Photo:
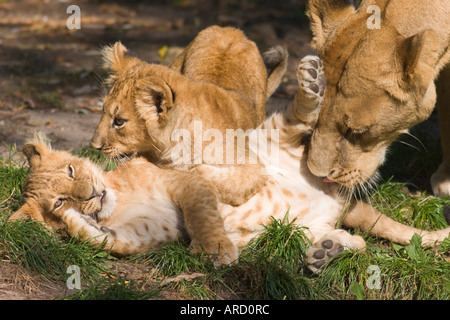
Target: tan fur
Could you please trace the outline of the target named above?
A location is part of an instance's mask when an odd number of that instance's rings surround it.
[[[370,180],[375,174],[380,164],[384,161],[387,148],[398,136],[428,117],[432,111],[436,101],[435,78],[450,59],[450,2],[446,0],[425,1],[419,0],[364,0],[356,11],[350,0],[309,0],[308,13],[313,34],[312,46],[316,49],[325,66],[325,74],[328,82],[322,108],[316,128],[312,137],[308,166],[315,175],[328,178],[348,187],[353,187]],[[432,183],[435,194],[450,195],[450,102],[448,98],[450,75],[447,71],[441,75],[441,105],[439,109],[444,156],[440,169],[433,177]],[[381,14],[381,29],[371,29],[366,26],[373,12],[367,9],[372,5],[379,6]]]
[[[317,118],[322,100],[319,90],[315,91],[316,87],[324,86],[319,59],[313,56],[307,56],[302,60],[298,69],[299,90],[292,104],[272,115],[256,129],[256,133],[263,134],[271,130],[279,130],[279,141],[266,137],[269,144],[280,148],[279,153],[270,153],[267,158],[261,159],[270,174],[264,187],[244,204],[237,206],[221,203],[216,207],[215,196],[199,176],[155,167],[139,159],[127,162],[114,171],[101,174],[108,194],[115,194],[117,204],[111,212],[103,206],[95,217],[99,224],[82,214],[93,214],[78,206],[72,205],[76,210],[64,208],[56,214],[48,211],[47,215],[57,215],[68,224],[77,226],[70,232],[75,235],[80,229],[87,235],[108,236],[117,239],[123,235],[121,243],[116,241],[115,247],[120,248],[121,252],[130,253],[143,250],[138,243],[148,243],[148,239],[158,242],[170,241],[179,236],[179,225],[181,221],[176,209],[177,205],[183,211],[186,228],[192,236],[203,235],[201,245],[212,244],[214,252],[216,242],[226,243],[227,238],[240,248],[260,233],[263,224],[269,223],[271,218],[282,219],[288,214],[288,220],[306,228],[305,232],[313,244],[307,253],[307,266],[315,272],[331,257],[344,249],[364,250],[365,244],[363,238],[336,227],[347,203],[338,196],[336,184],[324,183],[322,179],[311,174],[306,164],[305,136],[311,132]],[[351,204],[343,220],[344,226],[360,228],[373,234],[403,244],[408,244],[414,232],[422,236],[424,246],[435,246],[450,234],[450,227],[437,231],[425,231],[406,226],[394,221],[364,203],[356,202]],[[13,217],[28,216],[34,218],[46,212],[48,198],[57,198],[61,195],[49,193],[54,188],[40,189],[35,193],[28,189],[36,189],[28,182],[24,187],[25,203]],[[67,166],[82,161],[85,172],[97,172],[87,160],[80,160],[64,153],[69,161],[57,159],[54,154],[46,162],[44,175],[39,175],[35,170],[31,170],[32,181],[38,186],[40,182],[54,187],[58,184],[48,184],[44,177],[55,177],[61,172],[67,182]],[[233,258],[232,247],[227,246],[225,251]],[[256,143],[258,135],[252,135],[250,145]],[[223,232],[224,227],[228,238],[217,236]],[[215,208],[219,210],[222,220],[218,220]],[[102,230],[101,226],[106,226],[109,230]],[[131,231],[125,236],[122,231]],[[29,165],[34,166],[32,157]],[[81,168],[74,172],[83,172]]]
[[[269,78],[262,58],[255,44],[246,38],[240,30],[231,27],[223,28],[214,26],[203,30],[179,56],[171,67],[146,63],[130,54],[121,43],[105,48],[103,56],[106,66],[112,70],[112,76],[108,81],[112,86],[110,93],[105,97],[102,117],[93,137],[92,145],[111,157],[131,156],[137,154],[160,166],[168,166],[187,171],[201,165],[205,159],[201,159],[197,162],[194,158],[196,148],[205,149],[210,143],[200,141],[200,147],[193,143],[188,146],[191,151],[191,163],[177,163],[172,152],[179,142],[173,136],[177,130],[187,130],[193,137],[194,133],[194,122],[199,120],[204,131],[211,128],[216,129],[225,134],[227,129],[248,129],[255,128],[265,119],[265,102],[268,97],[277,87],[286,68],[287,58],[286,49],[274,48],[266,54],[266,61],[270,67]],[[221,199],[230,203],[241,203],[256,191],[265,181],[265,177],[256,175],[254,180],[246,185],[212,180],[219,192]],[[242,172],[258,171],[259,165],[250,165],[237,168]],[[208,168],[198,168],[198,173],[208,172]]]
[[[22,207],[11,216],[12,220],[28,217],[41,222],[48,227],[55,229],[67,226],[70,235],[92,240],[94,245],[101,245],[106,238],[106,249],[119,256],[142,253],[159,248],[165,243],[183,237],[191,238],[195,249],[204,248],[213,258],[218,266],[235,262],[238,257],[237,249],[230,241],[225,232],[222,219],[218,210],[218,200],[214,189],[200,177],[170,169],[161,169],[141,158],[135,159],[124,164],[112,171],[104,172],[88,160],[76,157],[65,151],[52,151],[48,144],[34,139],[25,144],[24,151],[29,161],[31,171],[25,182],[23,196],[25,201]]]

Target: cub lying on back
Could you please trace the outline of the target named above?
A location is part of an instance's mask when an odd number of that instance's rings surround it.
[[[108,81],[111,86],[111,90],[104,100],[103,114],[93,136],[92,145],[109,157],[122,159],[137,155],[142,156],[159,166],[171,167],[185,171],[193,169],[201,175],[205,174],[218,190],[222,201],[232,204],[241,204],[257,191],[265,183],[265,177],[259,174],[261,168],[258,164],[234,165],[225,165],[224,159],[212,165],[221,169],[220,180],[213,179],[219,175],[209,174],[212,168],[203,165],[206,159],[194,156],[215,142],[203,142],[203,132],[195,137],[195,123],[200,124],[202,130],[215,129],[225,135],[227,129],[254,129],[265,120],[265,101],[277,87],[286,68],[287,60],[287,51],[279,47],[273,48],[264,55],[266,63],[271,66],[272,71],[268,74],[260,53],[254,42],[250,41],[240,30],[228,27],[224,28],[213,26],[202,31],[176,60],[171,67],[147,63],[130,54],[126,48],[120,43],[105,48],[103,54],[106,67],[112,70],[112,74]],[[179,137],[174,136],[181,130],[188,131],[190,140],[182,142],[189,153],[187,161],[177,161],[181,158],[172,151],[180,144]],[[238,182],[234,177],[241,175],[249,176],[253,172],[253,178]]]
[[[106,249],[119,256],[148,252],[160,247],[163,243],[176,240],[180,237],[191,238],[195,249],[202,247],[212,256],[218,266],[231,263],[237,260],[238,253],[236,248],[226,235],[221,217],[217,207],[217,196],[213,188],[200,177],[170,169],[161,169],[141,158],[134,159],[111,171],[103,172],[98,166],[86,159],[77,157],[65,151],[53,151],[49,145],[40,139],[36,138],[26,143],[23,150],[29,161],[30,173],[24,184],[23,196],[26,201],[21,208],[10,217],[16,219],[30,217],[35,220],[43,222],[47,227],[55,229],[67,226],[70,235],[91,238],[95,245],[100,245],[107,238]]]
[[[299,90],[293,102],[282,111],[271,116],[251,136],[251,144],[264,137],[268,130],[280,130],[279,141],[268,140],[269,145],[281,148],[274,158],[263,159],[265,166],[271,173],[265,186],[247,202],[238,207],[219,203],[206,182],[196,175],[159,168],[138,159],[127,162],[112,172],[102,172],[91,163],[59,151],[49,151],[48,147],[39,143],[28,144],[24,150],[30,160],[32,171],[24,187],[25,204],[10,218],[15,219],[26,216],[53,224],[67,223],[70,234],[95,237],[96,244],[106,238],[113,251],[122,254],[137,253],[155,248],[165,241],[171,241],[182,235],[183,223],[190,236],[210,252],[226,258],[224,264],[238,257],[230,240],[240,248],[260,232],[263,224],[269,224],[271,217],[282,220],[289,211],[288,219],[308,228],[305,232],[313,244],[307,253],[307,263],[310,270],[317,271],[329,259],[344,249],[365,249],[364,238],[335,227],[347,203],[338,196],[338,185],[323,182],[321,178],[312,175],[306,165],[305,135],[310,133],[317,117],[322,97],[311,88],[324,86],[321,80],[321,62],[317,57],[307,56],[302,61],[298,70]],[[401,244],[407,244],[415,233],[421,235],[423,246],[432,246],[440,243],[450,232],[450,227],[439,231],[426,231],[413,228],[394,221],[362,202],[349,203],[349,209],[342,222],[345,227],[357,228]]]

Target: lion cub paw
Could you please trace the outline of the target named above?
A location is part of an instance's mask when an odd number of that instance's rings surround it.
[[[317,273],[324,264],[330,259],[336,255],[344,250],[344,246],[340,243],[338,241],[334,241],[330,239],[327,239],[320,241],[315,244],[308,250],[307,255],[307,265],[309,269],[315,273]]]
[[[324,94],[326,86],[326,79],[323,70],[323,66],[322,62],[318,56],[308,55],[303,58],[300,62],[297,71],[297,78],[299,85],[299,90],[298,94],[302,101],[303,107],[311,109],[315,108],[320,105],[323,99]]]
[[[216,241],[212,241],[208,243],[203,243],[201,244],[194,239],[191,243],[191,252],[196,253],[202,252],[204,249],[208,255],[213,262],[216,269],[229,265],[231,265],[237,262],[239,256],[238,249],[228,238],[222,240]]]

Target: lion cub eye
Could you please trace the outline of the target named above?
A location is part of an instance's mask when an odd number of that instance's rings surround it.
[[[62,207],[63,203],[64,203],[64,199],[59,199],[55,202],[54,206],[54,210],[57,210]]]
[[[69,165],[68,171],[68,175],[70,178],[74,178],[75,170],[73,166],[71,165]]]
[[[113,126],[117,128],[120,128],[124,126],[124,125],[127,121],[127,120],[120,118],[114,118],[113,122]]]

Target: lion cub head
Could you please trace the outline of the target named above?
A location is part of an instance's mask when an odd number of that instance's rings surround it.
[[[121,43],[117,42],[113,47],[104,47],[103,56],[106,67],[112,70],[112,74],[107,81],[111,88],[103,103],[103,114],[93,137],[92,145],[109,157],[118,159],[131,156],[136,149],[144,153],[162,149],[163,144],[158,133],[165,128],[168,118],[167,113],[173,105],[173,94],[171,89],[165,81],[159,77],[154,76],[153,68],[163,67],[148,64],[129,53]],[[149,131],[155,134],[150,136]]]
[[[29,161],[30,173],[24,182],[23,191],[24,204],[9,218],[13,220],[30,218],[43,223],[47,226],[54,229],[65,227],[60,218],[66,210],[73,209],[96,220],[104,219],[112,212],[108,207],[111,201],[103,182],[101,170],[87,159],[79,158],[65,151],[53,151],[49,145],[41,139],[33,139],[25,144],[23,151]]]
[[[309,4],[308,12],[314,37],[312,44],[323,61],[327,85],[317,125],[312,136],[308,159],[308,165],[313,174],[332,180],[351,188],[371,180],[380,165],[384,161],[387,148],[398,136],[428,117],[433,109],[436,97],[434,79],[438,71],[438,44],[436,33],[431,30],[420,31],[408,38],[401,37],[385,11],[386,1],[378,1],[383,18],[382,29],[369,29],[367,25],[369,1],[365,1],[357,11],[351,1],[325,0],[311,0]]]

